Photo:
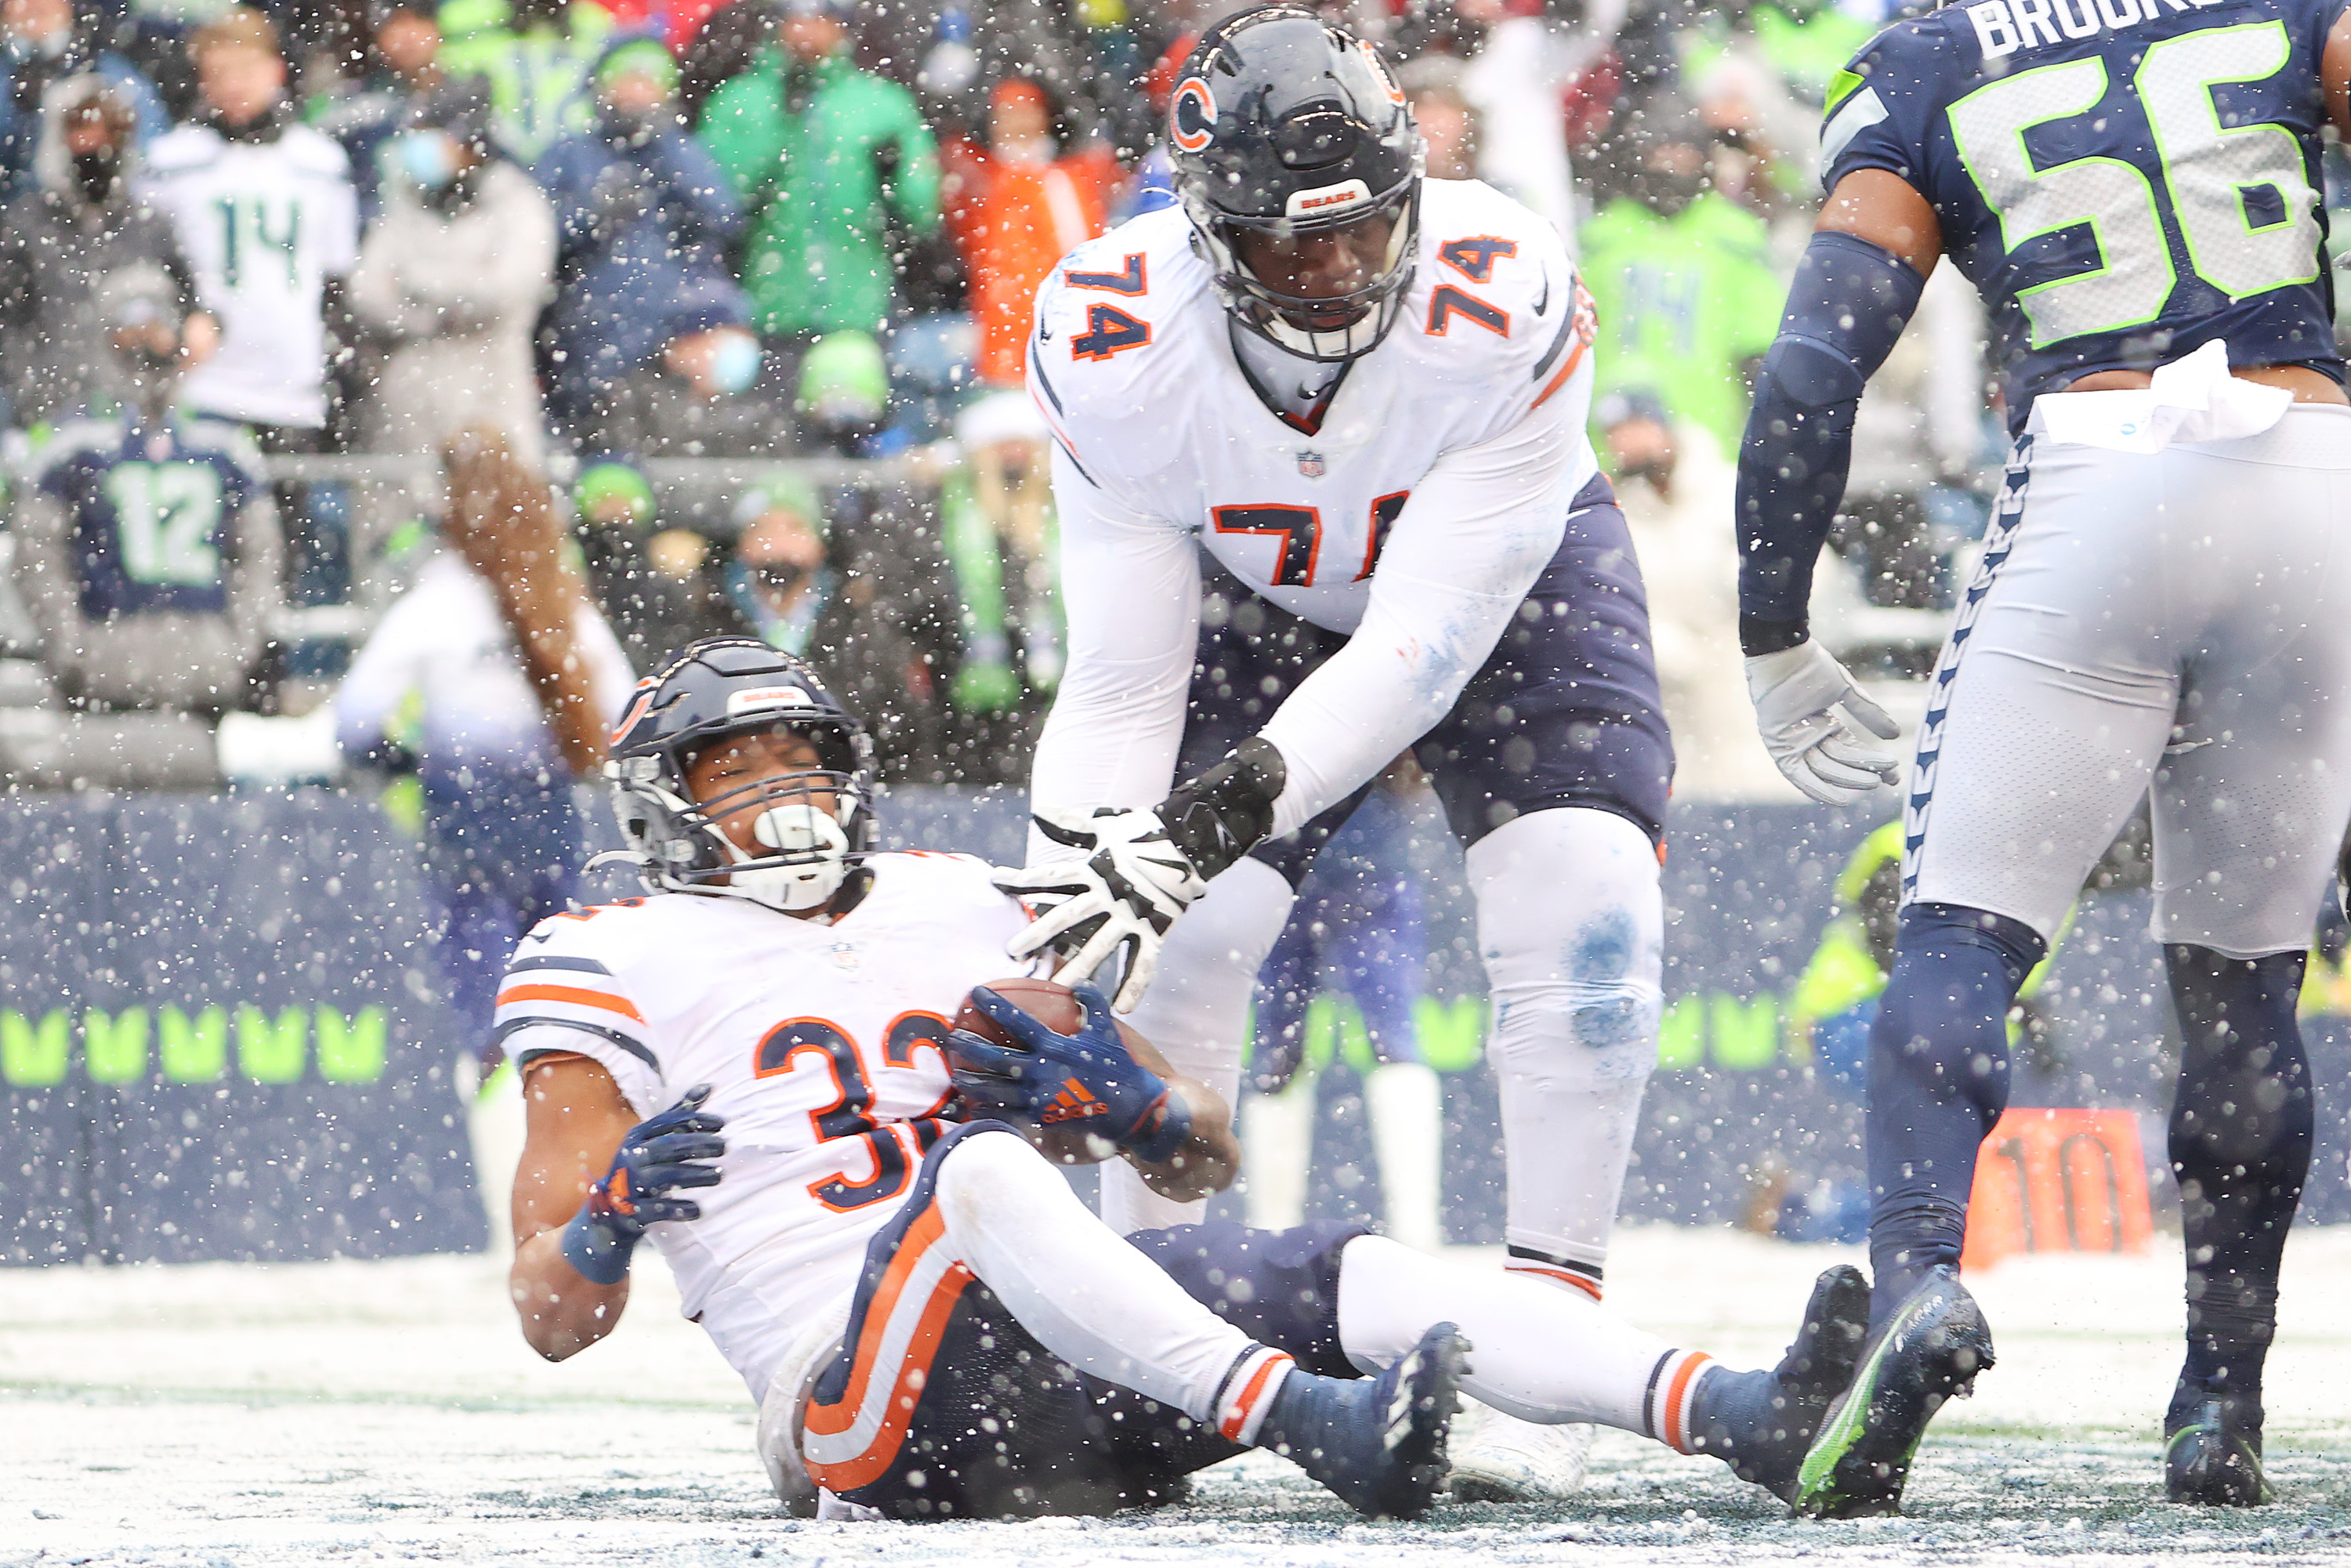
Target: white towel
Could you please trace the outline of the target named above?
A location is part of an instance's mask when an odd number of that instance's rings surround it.
[[[2213,340],[2189,356],[2156,369],[2147,388],[2048,394],[2036,400],[2029,428],[2051,440],[2145,455],[2158,454],[2172,444],[2234,439],[2264,433],[2279,421],[2294,400],[2291,390],[2242,380],[2231,375],[2225,343]]]

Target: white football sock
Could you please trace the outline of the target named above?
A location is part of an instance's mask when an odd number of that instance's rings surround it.
[[[1338,1310],[1341,1346],[1351,1361],[1365,1371],[1382,1370],[1412,1348],[1431,1324],[1455,1322],[1472,1347],[1464,1391],[1489,1407],[1538,1424],[1593,1422],[1656,1438],[1687,1452],[1689,1402],[1709,1356],[1679,1349],[1625,1322],[1577,1291],[1430,1258],[1380,1237],[1365,1236],[1348,1244],[1342,1255]]]
[[[1310,1064],[1301,1063],[1286,1088],[1278,1094],[1247,1094],[1241,1110],[1239,1131],[1244,1152],[1241,1176],[1248,1224],[1260,1229],[1285,1229],[1302,1223],[1309,1186],[1311,1155],[1316,1108],[1316,1072]]]
[[[1247,1026],[1259,972],[1280,934],[1295,897],[1285,878],[1262,862],[1245,857],[1210,883],[1207,893],[1175,923],[1162,948],[1156,971],[1141,1004],[1125,1020],[1161,1051],[1174,1070],[1205,1083],[1236,1106]],[[1143,1229],[1198,1223],[1206,1216],[1206,1201],[1176,1202],[1151,1192],[1129,1165],[1121,1160],[1102,1166],[1102,1211],[1105,1223],[1121,1237]]]
[[[1436,1071],[1420,1062],[1392,1062],[1374,1067],[1364,1080],[1364,1095],[1374,1146],[1383,1197],[1385,1234],[1406,1246],[1432,1252],[1443,1243],[1439,1218],[1443,1130],[1442,1087]]]
[[[1648,1075],[1654,1070],[1661,1008],[1662,906],[1655,847],[1638,826],[1611,813],[1583,807],[1534,811],[1497,828],[1467,852],[1468,873],[1478,901],[1479,942],[1489,976],[1494,1019],[1486,1051],[1498,1080],[1508,1175],[1506,1239],[1513,1251],[1510,1267],[1580,1285],[1595,1298]]]
[[[937,1173],[936,1197],[944,1227],[942,1240],[1044,1348],[1068,1364],[1218,1427],[1232,1441],[1251,1442],[1292,1362],[1290,1356],[1259,1344],[1195,1300],[1152,1261],[1088,1212],[1059,1172],[1023,1139],[1007,1133],[968,1135],[945,1155]]]

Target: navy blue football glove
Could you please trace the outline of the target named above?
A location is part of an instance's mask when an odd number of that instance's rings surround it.
[[[673,1220],[688,1221],[700,1218],[700,1206],[692,1199],[670,1196],[674,1190],[717,1186],[723,1174],[710,1163],[725,1155],[727,1144],[718,1134],[726,1118],[699,1109],[713,1089],[707,1082],[690,1089],[676,1104],[632,1128],[622,1140],[606,1176],[591,1187],[585,1203],[565,1229],[560,1249],[581,1276],[601,1284],[617,1283],[627,1275],[633,1249],[651,1224]]]
[[[1004,1047],[967,1030],[955,1030],[948,1039],[952,1077],[971,1116],[1029,1122],[1047,1129],[1070,1130],[1070,1123],[1152,1163],[1165,1161],[1183,1145],[1190,1131],[1190,1113],[1180,1100],[1171,1100],[1165,1082],[1134,1060],[1121,1039],[1110,1003],[1100,989],[1084,984],[1073,988],[1083,1020],[1076,1034],[1061,1034],[984,985],[971,989],[972,1003],[1019,1043]]]

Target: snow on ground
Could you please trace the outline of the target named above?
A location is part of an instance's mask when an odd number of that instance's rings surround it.
[[[2270,1380],[2272,1469],[2285,1500],[2272,1509],[2220,1515],[2158,1502],[2156,1427],[2178,1359],[2177,1255],[2018,1259],[1971,1279],[1999,1337],[2001,1366],[1934,1428],[1910,1487],[1910,1518],[1833,1524],[1789,1521],[1780,1505],[1721,1469],[1618,1434],[1602,1435],[1588,1493],[1569,1505],[1445,1507],[1417,1525],[1362,1524],[1283,1462],[1254,1456],[1202,1475],[1188,1507],[1111,1520],[921,1525],[820,1525],[779,1516],[752,1451],[749,1397],[697,1330],[682,1321],[662,1269],[642,1270],[631,1313],[612,1340],[559,1367],[524,1349],[504,1300],[502,1261],[483,1257],[307,1265],[0,1270],[0,1568],[72,1563],[252,1568],[420,1560],[463,1563],[714,1565],[1080,1564],[1641,1563],[1739,1564],[1805,1556],[1872,1563],[2016,1563],[2061,1553],[2094,1565],[2252,1554],[2277,1563],[2351,1559],[2351,1229],[2299,1233],[2289,1252],[2283,1323]],[[1623,1233],[1611,1266],[1611,1303],[1636,1321],[1740,1364],[1775,1356],[1815,1270],[1849,1254],[1719,1231],[1642,1228]]]

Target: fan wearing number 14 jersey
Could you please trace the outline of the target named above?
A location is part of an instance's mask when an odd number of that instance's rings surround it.
[[[1855,1386],[1804,1467],[1803,1507],[1871,1512],[1897,1502],[1911,1452],[1860,1436],[1862,1411],[1930,1411],[1992,1363],[1990,1330],[1956,1277],[1978,1147],[2008,1102],[2007,1011],[2090,869],[2144,794],[2153,798],[2157,935],[2184,1040],[2168,1144],[2183,1199],[2189,1344],[2164,1422],[2168,1490],[2174,1500],[2251,1505],[2270,1496],[2261,1465],[2262,1366],[2273,1331],[2282,1251],[2312,1153],[2313,1088],[2294,1012],[2311,928],[2351,813],[2351,435],[2318,190],[2321,129],[2351,130],[2351,17],[2343,0],[1983,0],[1896,24],[1863,50],[1832,87],[1822,141],[1828,200],[1763,368],[1740,462],[1740,631],[1765,744],[1793,783],[1825,802],[1860,799],[1899,771],[1854,725],[1891,739],[1895,727],[1807,631],[1811,572],[1844,486],[1855,402],[1946,256],[1991,306],[2014,444],[1999,504],[1931,687],[1907,787],[1903,915],[1867,1064],[1875,1337]]]
[[[1176,77],[1167,131],[1181,205],[1142,216],[1071,253],[1039,292],[1028,384],[1051,431],[1071,659],[1034,758],[1029,863],[998,879],[1042,911],[1012,951],[1051,952],[1065,983],[1124,956],[1117,1002],[1181,1071],[1234,1095],[1253,985],[1315,854],[1399,753],[1418,760],[1465,849],[1491,993],[1508,1170],[1509,1269],[1596,1297],[1660,1013],[1659,847],[1673,754],[1659,705],[1644,589],[1625,521],[1586,437],[1593,309],[1555,230],[1484,183],[1428,179],[1406,101],[1374,50],[1301,6],[1245,10],[1207,32]],[[1114,1169],[1104,1176],[1103,1215],[1122,1231],[1180,1223],[1193,1216]]]

